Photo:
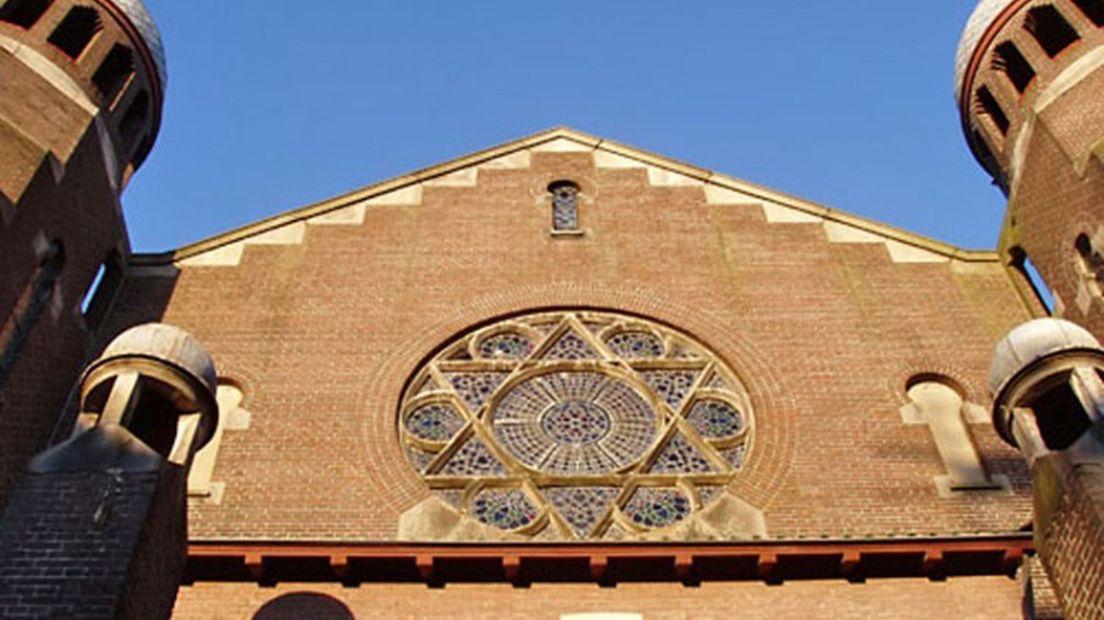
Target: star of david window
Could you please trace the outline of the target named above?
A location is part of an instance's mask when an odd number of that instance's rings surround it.
[[[753,425],[748,399],[732,371],[705,347],[683,333],[635,317],[590,311],[541,313],[512,318],[457,337],[417,371],[402,400],[399,419],[400,436],[411,462],[437,497],[464,516],[505,532],[555,540],[616,538],[678,526],[717,501],[741,469],[750,447]]]

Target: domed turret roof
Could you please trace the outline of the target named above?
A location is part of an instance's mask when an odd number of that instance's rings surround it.
[[[1051,318],[1042,318],[1030,321],[1013,329],[998,343],[990,366],[989,387],[992,396],[998,396],[1015,376],[1028,366],[1039,360],[1069,351],[1100,351],[1100,344],[1094,336],[1082,327],[1066,320]]]
[[[961,102],[962,93],[966,71],[978,45],[990,27],[1000,14],[1012,5],[1017,4],[1019,0],[982,0],[975,9],[968,21],[961,38],[956,55],[955,70],[955,91],[956,101]]]
[[[124,14],[141,36],[155,64],[162,87],[167,86],[167,72],[163,42],[157,26],[142,0],[109,0],[109,2],[118,8]]]

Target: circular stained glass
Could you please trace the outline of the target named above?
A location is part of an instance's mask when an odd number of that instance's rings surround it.
[[[480,357],[488,359],[523,359],[533,350],[533,343],[523,334],[511,331],[497,333],[485,338],[479,342],[478,349]]]
[[[452,438],[464,426],[464,419],[452,406],[444,403],[434,403],[420,406],[407,416],[406,427],[411,434],[423,440],[437,442],[443,442]]]
[[[751,411],[731,404],[748,402],[733,370],[692,337],[669,327],[613,312],[561,311],[522,315],[461,334],[440,346],[441,353],[411,372],[420,377],[429,374],[439,379],[428,404],[413,382],[401,405],[400,436],[411,462],[442,501],[463,516],[504,531],[540,536],[541,540],[599,540],[615,529],[630,537],[682,523],[720,496],[742,469],[753,437]],[[461,502],[473,486],[481,491]],[[711,378],[722,375],[728,379],[719,383]]]
[[[687,415],[687,420],[703,437],[711,439],[722,439],[734,437],[744,430],[743,417],[737,409],[728,402],[717,399],[704,399],[694,403]]]
[[[595,475],[608,473],[622,468],[643,457],[656,438],[658,431],[657,414],[654,408],[635,386],[615,375],[590,371],[560,371],[532,375],[506,391],[492,408],[491,415],[496,434],[505,449],[525,465],[552,472]],[[513,441],[512,436],[524,433],[525,441]]]
[[[626,517],[636,526],[649,529],[653,529],[665,527],[683,520],[691,513],[691,503],[689,498],[680,490],[676,488],[639,488],[631,497],[622,510]]]
[[[569,400],[552,406],[542,415],[541,426],[545,433],[560,443],[582,446],[596,443],[608,433],[612,424],[610,415],[594,403],[582,400]]]
[[[659,358],[664,355],[664,346],[661,340],[651,333],[643,330],[622,331],[606,339],[606,344],[618,355],[627,359],[648,359]]]
[[[481,491],[473,498],[470,508],[470,513],[482,523],[504,530],[516,530],[532,524],[539,515],[539,510],[521,490],[501,490],[494,489]]]

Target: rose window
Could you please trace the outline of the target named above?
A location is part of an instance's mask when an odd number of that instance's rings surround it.
[[[676,526],[719,500],[744,463],[750,443],[752,420],[748,399],[732,371],[698,342],[669,328],[630,316],[595,312],[557,312],[516,317],[457,337],[417,371],[401,405],[400,434],[410,460],[436,496],[462,515],[506,532],[552,539],[619,538]]]

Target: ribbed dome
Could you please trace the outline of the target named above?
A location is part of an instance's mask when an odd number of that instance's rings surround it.
[[[1005,9],[1018,1],[1016,0],[982,0],[975,9],[968,21],[961,38],[956,55],[955,70],[955,93],[956,101],[961,102],[962,91],[964,86],[965,73],[977,46],[994,21]]]
[[[157,26],[142,0],[108,0],[123,12],[134,27],[141,35],[147,48],[153,59],[163,88],[167,85],[167,70],[163,42]]]

